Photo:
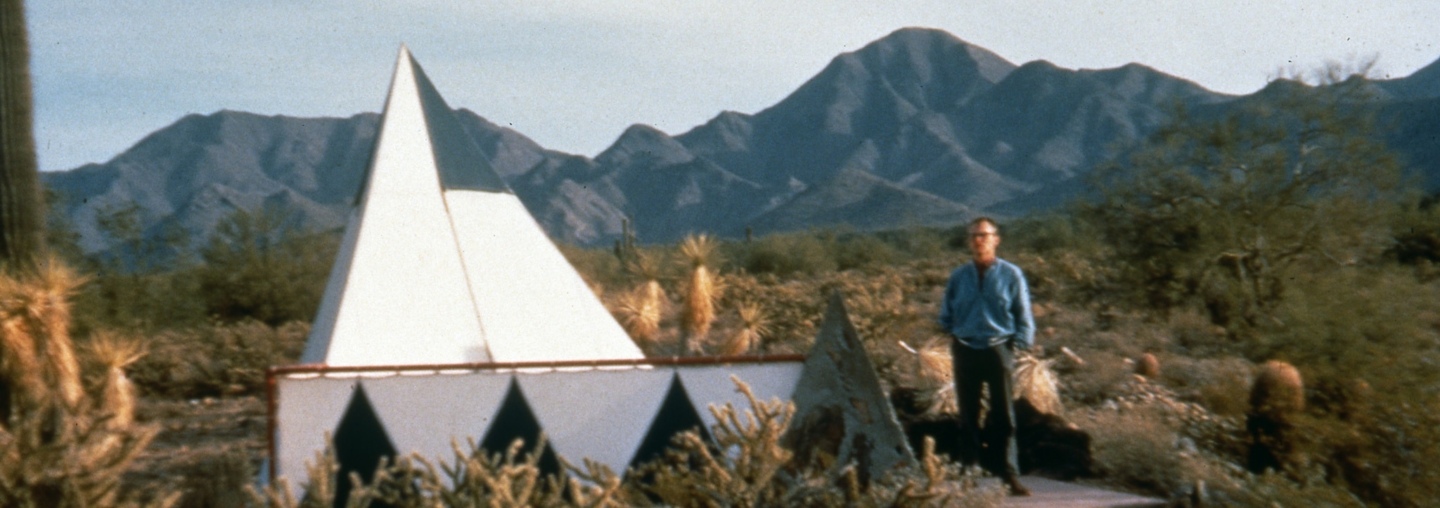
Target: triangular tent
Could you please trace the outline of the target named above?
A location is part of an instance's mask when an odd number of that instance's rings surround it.
[[[402,47],[364,185],[349,218],[346,231],[301,362],[339,366],[409,365],[644,358],[642,354],[492,168],[408,51]]]
[[[856,465],[862,481],[880,477],[895,466],[914,461],[914,456],[869,358],[848,316],[840,292],[831,295],[824,320],[794,391],[795,415],[784,439],[788,447],[796,451],[797,460],[804,461],[832,459]]]

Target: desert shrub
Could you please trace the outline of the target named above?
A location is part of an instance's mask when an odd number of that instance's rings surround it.
[[[313,318],[322,297],[328,275],[339,245],[339,236],[332,233],[309,234],[296,230],[291,224],[290,212],[276,207],[263,207],[255,210],[241,210],[220,221],[200,253],[205,263],[197,271],[200,297],[209,316],[229,323],[252,318],[275,327],[286,322]]]
[[[1440,262],[1440,195],[1432,195],[1423,200],[1421,204],[1414,209],[1406,210],[1397,216],[1392,228],[1395,233],[1395,241],[1386,251],[1386,256],[1401,263],[1419,266],[1433,266]]]
[[[1372,266],[1350,268],[1294,277],[1291,284],[1297,290],[1277,311],[1274,321],[1265,334],[1246,344],[1245,353],[1254,360],[1283,358],[1322,377],[1382,374],[1387,376],[1434,371],[1420,366],[1425,362],[1438,360],[1434,345],[1440,334],[1435,325],[1440,322],[1440,313],[1416,303],[1440,301],[1440,286],[1418,282],[1409,271],[1394,267]],[[1432,377],[1413,380],[1432,384],[1437,381]]]
[[[1081,213],[1113,250],[1122,284],[1132,304],[1162,312],[1197,304],[1204,305],[1214,322],[1236,330],[1262,325],[1278,305],[1297,292],[1289,290],[1288,278],[1327,262],[1351,263],[1375,257],[1389,236],[1389,217],[1400,201],[1401,164],[1377,135],[1365,104],[1372,89],[1360,74],[1349,80],[1339,72],[1325,73],[1314,87],[1291,81],[1276,84],[1271,93],[1244,103],[1213,119],[1179,115],[1125,160],[1102,166],[1093,171],[1093,187],[1099,196],[1083,205]]]
[[[252,468],[248,454],[233,451],[209,458],[187,473],[183,481],[182,488],[183,494],[176,508],[243,508],[250,499],[247,493],[247,488],[254,479],[255,473]]]
[[[1061,387],[1061,394],[1069,405],[1097,405],[1112,399],[1120,393],[1120,386],[1131,379],[1133,375],[1125,362],[1125,358],[1108,351],[1096,350],[1081,353],[1085,361],[1083,365],[1067,367],[1061,370],[1064,382]]]
[[[1209,319],[1196,309],[1183,309],[1170,314],[1164,325],[1171,340],[1170,345],[1173,352],[1177,354],[1199,357],[1222,357],[1236,354],[1235,342],[1230,339],[1225,329],[1211,323]]]
[[[909,261],[940,258],[950,253],[945,229],[930,227],[910,227],[902,229],[881,231],[871,234],[893,248],[900,260]]]
[[[1052,213],[1029,216],[1017,220],[1005,225],[1003,233],[1005,249],[1034,253],[1041,256],[1047,256],[1064,252],[1091,254],[1099,248],[1099,243],[1096,239],[1096,232],[1090,224],[1067,214]]]
[[[832,247],[837,270],[847,270],[857,268],[888,265],[900,259],[901,255],[895,248],[875,234],[852,233],[838,236],[835,240]]]
[[[839,266],[829,245],[816,235],[807,233],[772,234],[738,246],[735,265],[752,274],[772,274],[782,277],[800,275],[809,275],[835,271]]]
[[[1253,364],[1246,360],[1234,357],[1197,359],[1185,356],[1175,355],[1166,357],[1167,367],[1161,377],[1162,382],[1174,389],[1184,399],[1198,402],[1214,413],[1227,416],[1243,415],[1249,406],[1248,398],[1252,380]]]
[[[1178,444],[1181,437],[1176,428],[1167,425],[1161,415],[1148,413],[1143,407],[1125,411],[1099,410],[1080,414],[1072,413],[1075,423],[1091,434],[1096,469],[1107,482],[1126,489],[1168,498],[1188,486],[1188,479],[1195,477],[1193,467],[1180,452]]]
[[[149,353],[132,367],[132,378],[145,394],[172,397],[196,397],[261,393],[264,388],[266,368],[292,363],[299,359],[310,325],[296,322],[275,328],[253,321],[233,324],[221,324],[159,333],[151,337],[147,345]]]

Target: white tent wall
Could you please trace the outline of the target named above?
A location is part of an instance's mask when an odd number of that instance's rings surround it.
[[[363,382],[370,400],[398,453],[402,454],[417,453],[422,456],[439,458],[453,462],[453,449],[449,440],[436,437],[455,436],[462,450],[468,450],[467,437],[473,437],[477,440],[489,430],[497,409],[505,396],[512,378],[509,374],[482,371],[462,374],[406,373],[388,377],[367,379]]]
[[[629,359],[643,358],[643,353],[598,299],[513,193],[466,190],[447,190],[444,194],[470,281],[470,288],[483,325],[488,348],[495,361],[512,362]]]
[[[282,471],[291,478],[293,488],[298,495],[300,485],[305,480],[306,464],[315,462],[317,453],[325,450],[327,433],[334,432],[354,392],[356,380],[330,378],[313,375],[281,378],[277,380],[277,392],[273,395],[274,401],[272,447],[272,471]]]
[[[589,458],[622,473],[631,459],[657,413],[674,373],[669,369],[629,369],[625,370],[592,370],[554,375],[518,375],[520,386],[556,453],[579,465],[581,458]]]
[[[414,70],[408,52],[402,48],[357,214],[353,213],[332,274],[301,362],[341,366],[456,363],[489,361],[451,224],[441,193],[441,185]]]
[[[707,428],[715,425],[718,421],[709,409],[711,405],[722,406],[729,403],[742,412],[750,407],[749,402],[731,378],[733,376],[748,385],[756,399],[763,402],[775,399],[788,401],[794,397],[794,391],[802,372],[802,366],[797,365],[790,368],[777,368],[764,364],[730,364],[694,366],[678,370],[680,378]]]
[[[305,371],[275,374],[273,454],[274,478],[286,477],[297,496],[308,472],[305,465],[326,449],[325,435],[334,433],[359,386],[363,386],[377,417],[398,454],[415,453],[445,463],[453,463],[452,440],[465,446],[469,438],[479,443],[488,431],[511,382],[515,380],[555,452],[575,464],[588,457],[620,473],[626,470],[657,416],[662,402],[678,374],[698,415],[709,415],[708,406],[731,403],[742,409],[750,407],[729,377],[733,374],[748,384],[758,397],[791,399],[804,364],[798,360],[749,363],[657,366],[641,363],[620,367],[526,368],[472,368],[464,371],[402,370],[385,372]]]

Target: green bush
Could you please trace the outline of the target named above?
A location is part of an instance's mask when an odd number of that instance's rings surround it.
[[[336,234],[305,234],[291,228],[286,211],[268,207],[252,211],[239,211],[219,223],[201,253],[204,263],[198,270],[199,294],[209,316],[227,322],[253,319],[274,326],[291,321],[312,319],[318,307],[340,241]]]
[[[309,329],[308,324],[296,322],[274,328],[253,320],[232,324],[220,324],[161,332],[149,337],[146,346],[149,353],[131,367],[131,379],[146,395],[190,398],[199,397],[264,393],[266,370],[272,366],[294,363],[302,352]]]
[[[826,242],[812,234],[798,233],[770,235],[736,247],[739,252],[735,259],[738,267],[752,274],[771,274],[782,277],[801,275],[810,275],[836,271],[839,267],[835,254]]]

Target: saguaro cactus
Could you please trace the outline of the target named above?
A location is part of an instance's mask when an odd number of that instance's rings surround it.
[[[28,44],[23,0],[0,0],[0,266],[6,265],[26,267],[35,263],[43,246],[43,216],[33,128],[33,113]]]

